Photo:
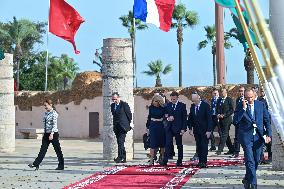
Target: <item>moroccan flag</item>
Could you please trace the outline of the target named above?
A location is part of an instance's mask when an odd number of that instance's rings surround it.
[[[76,49],[76,47],[74,39],[76,33],[80,26],[84,21],[84,20],[75,9],[63,0],[50,0],[49,24],[49,31],[55,35],[68,41],[73,45],[74,50],[77,55],[81,52]]]
[[[176,0],[134,0],[133,12],[134,18],[139,19],[144,22],[153,24],[160,28],[162,30],[166,32],[170,30],[172,22],[172,14],[174,9],[175,1]]]

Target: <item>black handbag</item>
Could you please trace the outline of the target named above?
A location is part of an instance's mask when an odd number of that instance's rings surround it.
[[[148,136],[146,132],[143,136],[144,149],[147,150],[149,147],[150,149],[150,139],[149,134]]]

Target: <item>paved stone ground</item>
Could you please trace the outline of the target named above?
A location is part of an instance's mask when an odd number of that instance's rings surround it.
[[[57,159],[54,151],[51,145],[39,171],[35,171],[27,166],[27,164],[33,161],[39,150],[41,142],[40,140],[28,139],[18,139],[16,142],[16,152],[12,153],[0,153],[0,189],[8,188],[9,189],[15,188],[32,189],[40,188],[41,189],[57,189],[75,182],[79,180],[113,165],[113,163],[102,159],[102,142],[94,140],[71,140],[69,139],[61,140],[62,147],[65,158],[65,171],[57,171],[53,170],[57,167]],[[234,188],[239,189],[243,188],[241,184],[241,180],[244,175],[244,166],[236,167],[231,166],[229,167],[202,169],[187,182],[183,188],[183,189],[192,188]],[[284,172],[278,172],[272,171],[270,165],[260,166],[258,173],[258,177],[259,189],[263,188],[275,189],[284,188]],[[127,164],[139,164],[147,162],[146,153],[142,143],[135,143],[135,159]],[[193,154],[195,149],[195,145],[185,145],[185,155],[184,160],[188,160]],[[209,153],[210,158],[215,158],[214,153]]]

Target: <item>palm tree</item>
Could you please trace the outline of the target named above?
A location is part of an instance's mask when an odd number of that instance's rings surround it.
[[[79,70],[79,68],[76,62],[73,61],[75,60],[69,57],[65,54],[62,54],[61,57],[51,57],[50,61],[49,72],[49,79],[51,82],[49,83],[53,84],[53,89],[57,89],[55,90],[62,89],[66,89],[68,81],[74,79]]]
[[[174,21],[173,23],[172,21],[172,28],[177,28],[177,40],[179,47],[179,87],[182,87],[182,51],[183,33],[183,29],[189,26],[189,27],[193,28],[194,26],[198,24],[199,20],[197,12],[191,11],[187,11],[185,5],[183,4],[177,4],[179,5],[175,5],[175,6],[172,17]]]
[[[60,59],[61,61],[61,65],[62,69],[61,78],[63,78],[63,89],[65,90],[67,86],[68,81],[70,80],[74,80],[75,77],[79,70],[79,68],[76,62],[75,63],[73,58],[69,58],[66,54],[62,54]]]
[[[142,23],[139,19],[134,19],[132,10],[128,12],[128,15],[124,15],[118,18],[121,20],[123,26],[127,28],[128,30],[128,32],[132,41],[132,58],[134,66],[133,69],[133,74],[136,75],[136,64],[135,47],[135,43],[136,39],[135,30],[144,30],[148,28],[146,24]],[[136,88],[137,86],[137,77],[136,79]],[[135,22],[135,27],[134,24],[134,20]]]
[[[245,51],[244,66],[247,73],[247,84],[254,84],[254,68],[253,59],[250,51],[248,47],[246,50],[245,48]],[[239,42],[243,44],[244,43],[244,39],[243,38],[239,33],[237,29],[238,28],[232,28],[228,33],[227,31],[227,35],[234,38],[239,41]]]
[[[24,45],[28,45],[33,41],[37,40],[40,41],[41,35],[41,28],[38,27],[37,24],[25,19],[22,19],[18,21],[15,17],[13,17],[13,21],[11,22],[7,25],[0,28],[0,35],[8,41],[14,46],[13,50],[15,59],[14,60],[16,64],[17,84],[17,90],[19,90],[19,84],[20,66],[20,62],[25,52],[23,51]]]
[[[149,76],[155,76],[156,78],[156,82],[155,87],[162,87],[161,78],[161,74],[165,75],[171,72],[172,70],[172,65],[170,64],[166,65],[164,69],[163,66],[163,64],[161,60],[155,60],[157,61],[153,61],[148,64],[148,66],[150,70],[149,71],[145,71],[141,72]]]
[[[206,25],[204,28],[206,32],[206,39],[200,42],[199,42],[198,46],[198,50],[200,50],[204,48],[209,44],[211,44],[211,52],[213,56],[213,84],[214,86],[217,85],[216,74],[216,30],[215,25],[211,26]],[[230,36],[227,34],[225,35],[224,36],[224,45],[225,49],[229,49],[233,47],[229,41]]]

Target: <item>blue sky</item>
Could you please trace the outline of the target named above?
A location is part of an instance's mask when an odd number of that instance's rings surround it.
[[[100,48],[104,38],[125,38],[129,37],[127,29],[122,26],[118,18],[122,15],[127,14],[132,8],[134,0],[68,0],[66,1],[75,8],[86,21],[81,26],[77,34],[75,39],[77,47],[81,52],[79,55],[75,55],[71,44],[51,34],[49,36],[49,44],[48,49],[52,54],[57,56],[64,53],[74,58],[79,65],[81,71],[92,70],[100,70],[97,66],[92,63],[94,56],[95,49]],[[199,25],[193,29],[189,28],[184,30],[183,56],[183,86],[197,86],[212,85],[213,81],[212,66],[212,55],[209,47],[200,51],[197,50],[197,44],[205,38],[204,26],[214,24],[214,0],[176,0],[176,2],[185,4],[189,10],[193,10],[198,12],[200,20]],[[152,25],[149,25],[149,29],[142,31],[137,31],[136,47],[137,59],[137,74],[139,87],[153,86],[155,82],[154,79],[141,73],[142,71],[147,70],[147,64],[151,61],[161,59],[166,64],[172,64],[174,69],[172,73],[162,77],[162,82],[164,86],[178,86],[178,47],[176,37],[176,29],[169,32],[164,32]],[[0,13],[0,21],[3,22],[11,21],[14,15],[19,19],[24,18],[34,21],[47,21],[48,9],[49,0],[28,0],[22,1],[11,0],[7,1],[1,0]],[[244,54],[242,45],[232,40],[234,48],[225,51],[225,60],[227,68],[226,79],[228,84],[242,83],[246,83],[246,74],[243,64]],[[224,18],[225,32],[234,26],[229,10],[225,10]],[[265,16],[268,17],[269,7],[269,1],[265,0],[259,0]],[[46,49],[46,45],[42,45],[38,50]]]

